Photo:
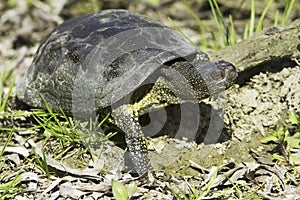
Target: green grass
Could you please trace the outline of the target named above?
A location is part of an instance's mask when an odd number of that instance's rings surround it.
[[[10,180],[5,183],[0,184],[0,199],[2,200],[6,199],[10,199],[14,197],[17,193],[18,195],[18,191],[22,191],[20,190],[24,189],[20,184],[22,180],[22,179],[20,175],[21,174],[17,174]],[[5,178],[1,176],[0,178],[2,179]]]
[[[284,11],[283,17],[281,21],[281,25],[285,25],[287,21],[287,20],[289,17],[294,7],[296,0],[289,0],[287,3],[287,4]]]
[[[12,90],[14,86],[14,83],[15,81],[13,77],[13,81],[10,83],[8,92],[6,93],[8,94],[4,94],[4,86],[8,83],[12,76],[12,71],[13,73],[14,68],[7,70],[5,66],[0,72],[0,113],[4,111],[7,105],[9,97],[10,97]]]
[[[0,127],[0,137],[5,139],[3,144],[0,143],[1,148],[0,151],[0,171],[2,171],[5,173],[1,173],[0,178],[0,199],[10,199],[14,197],[17,193],[19,191],[23,189],[23,188],[20,184],[22,180],[22,179],[19,173],[18,173],[14,176],[8,179],[7,177],[16,172],[10,170],[6,171],[5,166],[7,161],[4,155],[5,150],[9,145],[13,137],[13,134],[15,130],[15,127],[11,128],[7,127]],[[10,97],[12,90],[13,89],[15,80],[13,79],[11,82],[12,73],[14,69],[14,68],[7,70],[5,66],[0,72],[0,117],[6,117],[9,115],[5,111],[7,107],[8,101]],[[5,85],[10,85],[8,86],[8,90],[5,94],[4,89]]]
[[[19,190],[24,189],[18,184],[20,184],[22,180],[20,174],[16,174],[13,178],[7,179],[8,176],[15,172],[8,171],[6,171],[0,175],[0,199],[8,199],[13,197]],[[5,134],[8,134],[5,142],[0,150],[0,171],[3,171],[3,169],[5,165],[6,160],[3,156],[5,150],[10,142],[11,141],[14,130],[15,129],[10,129],[10,131],[6,133]],[[2,134],[1,133],[1,137],[5,136]]]
[[[300,166],[300,116],[298,111],[297,115],[295,112],[290,112],[288,120],[290,124],[294,125],[296,127],[295,131],[287,126],[282,126],[277,130],[273,132],[262,140],[262,143],[267,143],[272,142],[277,144],[280,150],[279,154],[278,152],[277,152],[273,154],[273,157],[280,163],[285,163],[293,167],[297,165],[298,166]]]
[[[250,17],[248,21],[244,27],[244,32],[241,38],[236,32],[235,19],[230,15],[224,16],[216,0],[209,0],[209,4],[211,9],[211,17],[214,22],[214,28],[207,26],[204,21],[199,18],[190,7],[186,6],[185,7],[186,12],[190,14],[194,18],[198,24],[200,37],[201,37],[201,42],[200,46],[205,49],[210,48],[215,50],[229,46],[234,44],[238,42],[238,38],[246,39],[251,36],[255,33],[260,32],[263,28],[264,22],[271,6],[276,3],[274,0],[268,0],[265,8],[262,13],[258,18],[255,8],[256,0],[251,0],[251,6]],[[276,11],[276,16],[273,20],[273,26],[277,27],[280,21],[280,25],[285,25],[293,10],[296,6],[296,0],[289,0],[284,4],[286,4],[282,18],[279,19],[279,10]],[[209,33],[213,36],[211,41],[207,41],[207,33]],[[174,27],[178,30],[179,28],[173,23]],[[296,7],[300,6],[299,2]],[[179,30],[181,33],[183,32]],[[188,38],[187,36],[184,37]]]
[[[63,147],[65,143],[82,144],[82,145],[87,143],[92,142],[90,136],[94,134],[98,134],[98,142],[103,142],[107,141],[113,134],[105,135],[101,132],[97,132],[100,128],[100,126],[104,123],[107,118],[104,119],[99,123],[91,121],[89,123],[89,129],[87,129],[83,126],[87,126],[87,122],[74,122],[72,117],[69,117],[64,114],[55,113],[38,109],[33,109],[33,116],[39,125],[34,127],[34,129],[42,128],[44,130],[44,136],[47,138],[53,137],[58,139]],[[98,124],[95,126],[92,124]]]
[[[97,155],[91,155],[94,156],[100,156],[103,149],[104,143],[108,141],[110,137],[111,137],[117,133],[112,133],[104,134],[101,128],[110,116],[108,115],[98,123],[98,119],[83,122],[79,121],[74,121],[74,118],[67,116],[61,109],[61,113],[55,113],[51,108],[44,98],[42,96],[46,109],[47,110],[37,109],[32,110],[32,115],[38,124],[34,129],[43,129],[44,144],[50,148],[53,147],[58,147],[55,149],[48,149],[55,153],[52,158],[60,160],[70,156],[70,151],[75,148],[79,149],[76,154],[78,158],[81,154],[85,154],[88,150],[91,154],[96,151],[92,148],[96,145],[100,150]],[[44,173],[48,174],[48,170],[43,162],[38,160],[38,164]],[[83,163],[77,165],[84,167]]]
[[[3,146],[3,147],[0,152],[0,157],[1,159],[3,155],[5,150],[8,145],[9,142],[11,141],[12,135],[14,131],[14,129],[10,129],[12,130],[10,131],[6,140]]]

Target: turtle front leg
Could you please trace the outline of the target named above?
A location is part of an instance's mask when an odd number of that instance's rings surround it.
[[[148,155],[147,147],[146,142],[144,136],[142,132],[142,128],[138,121],[138,116],[134,112],[132,105],[122,105],[112,111],[112,115],[117,125],[121,130],[125,132],[125,140],[127,144],[128,150],[125,154],[124,159],[126,167],[130,169],[133,172],[137,173],[141,175],[148,171],[152,169]]]

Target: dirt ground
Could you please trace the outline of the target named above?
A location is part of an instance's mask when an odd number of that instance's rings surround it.
[[[300,179],[299,166],[295,166],[296,175],[291,172],[287,165],[278,163],[272,156],[277,146],[273,144],[262,144],[260,140],[287,124],[289,111],[299,112],[300,98],[300,65],[295,62],[289,66],[281,68],[275,72],[268,71],[258,73],[250,77],[241,84],[235,84],[223,93],[220,103],[225,116],[217,119],[218,123],[213,120],[209,121],[204,117],[200,119],[212,124],[200,124],[196,135],[190,136],[195,140],[189,143],[183,139],[186,135],[167,129],[173,138],[162,136],[149,139],[150,160],[157,173],[150,174],[148,179],[135,179],[128,174],[122,175],[118,170],[122,164],[123,150],[110,143],[106,144],[102,160],[107,160],[105,164],[111,172],[100,175],[94,171],[81,171],[77,169],[72,157],[65,161],[70,168],[61,170],[61,174],[53,174],[49,177],[39,171],[31,164],[22,165],[22,161],[13,165],[9,156],[17,154],[21,158],[34,159],[21,153],[6,152],[1,160],[7,159],[1,170],[0,185],[15,177],[6,175],[5,170],[22,173],[29,179],[20,183],[26,188],[15,193],[12,198],[17,199],[112,199],[111,180],[116,179],[123,183],[136,182],[138,187],[133,199],[181,199],[186,192],[189,199],[201,199],[199,195],[192,196],[191,185],[198,191],[205,193],[203,189],[213,177],[217,166],[221,166],[221,170],[216,174],[215,181],[210,188],[211,193],[205,194],[208,199],[300,199],[299,184]],[[55,26],[70,18],[97,8],[82,1],[29,1],[21,0],[10,6],[6,1],[0,2],[0,72],[12,69],[12,75],[17,83],[27,70],[39,45]],[[162,0],[158,1],[143,0],[141,1],[101,1],[97,9],[120,8],[143,14],[159,21],[169,27],[174,28],[173,21],[191,40],[194,44],[199,45],[203,39],[210,41],[214,39],[211,33],[200,35],[197,22],[187,8],[191,8],[196,15],[212,30],[216,30],[208,1],[195,0],[191,1],[185,1],[186,8],[183,1]],[[233,17],[239,42],[242,41],[244,28],[250,17],[251,1],[223,1],[218,2],[227,24],[229,13]],[[32,130],[25,132],[15,130],[12,145],[21,145],[32,153],[32,148],[38,140],[31,137]],[[264,23],[264,31],[272,26],[276,9],[282,11],[277,15],[282,16],[285,4],[281,3],[273,3]],[[0,115],[0,127],[7,128],[14,126],[20,129],[18,122],[23,119],[14,119]],[[294,9],[289,18],[287,24],[300,17],[300,8],[298,4]],[[257,18],[262,12],[266,5],[257,2],[256,6]],[[57,161],[50,160],[49,164],[54,171],[61,169]],[[4,95],[8,93],[10,84],[15,80],[11,78],[4,84]],[[1,137],[0,146],[4,146],[6,139],[3,134],[9,134],[0,128]],[[212,52],[213,44],[200,48],[205,51]],[[203,104],[207,108],[207,104],[214,106],[214,101],[205,100]],[[16,112],[12,105],[3,114]],[[204,116],[218,110],[213,109],[200,113]],[[232,181],[237,181],[238,189],[234,188],[228,178]],[[213,131],[219,129],[218,135],[211,135],[209,130]],[[171,112],[180,112],[180,108],[170,108]],[[221,195],[216,197],[209,195],[219,191]],[[176,197],[170,188],[182,195]],[[90,165],[97,169],[96,163],[91,161]],[[13,87],[12,96],[16,93]],[[11,170],[14,166],[18,169]]]

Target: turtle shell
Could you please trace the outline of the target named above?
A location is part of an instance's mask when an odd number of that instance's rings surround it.
[[[43,44],[41,44],[27,73],[17,87],[17,97],[32,107],[45,107],[41,95],[54,110],[62,109],[65,113],[82,112],[91,112],[114,104],[133,92],[143,84],[150,76],[167,62],[191,55],[200,55],[201,59],[209,59],[204,53],[197,53],[196,49],[191,45],[176,31],[167,28],[159,23],[153,21],[146,17],[123,10],[107,10],[78,17],[64,22],[51,32]]]

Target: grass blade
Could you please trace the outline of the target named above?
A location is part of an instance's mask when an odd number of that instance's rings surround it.
[[[286,6],[284,12],[282,22],[281,24],[282,26],[285,25],[288,18],[289,17],[295,3],[295,0],[290,0]]]
[[[273,0],[269,0],[267,5],[262,14],[260,18],[257,26],[255,32],[258,32],[262,30],[263,23],[263,19],[264,20],[267,13],[270,7],[273,3]]]
[[[222,26],[219,20],[219,18],[220,17],[223,18],[220,15],[219,8],[215,0],[209,0],[209,2],[211,9],[213,19],[219,34],[220,34],[220,37],[217,37],[217,35],[213,33],[213,37],[217,42],[220,46],[220,48],[226,47],[225,46],[223,41],[222,43],[222,38],[225,42],[226,41],[226,37],[222,28]],[[218,17],[217,13],[219,14],[219,17]]]
[[[233,44],[237,43],[237,36],[234,25],[232,17],[232,15],[229,15],[230,28],[230,32],[229,34],[230,38],[229,41],[229,45],[233,45]]]
[[[0,85],[0,107],[1,105],[0,110],[0,112],[4,111],[6,107],[8,101],[13,88],[15,84],[14,85],[15,81],[15,77],[11,85],[9,86],[9,90],[5,97],[3,101],[2,100],[1,98],[2,94],[3,90],[2,92],[3,87],[1,83]]]
[[[272,26],[277,27],[278,26],[279,16],[279,10],[276,10],[274,22],[274,25]]]
[[[252,36],[254,32],[255,20],[255,0],[252,0],[251,3],[251,13],[250,17],[249,30],[249,35],[247,36]]]
[[[8,137],[5,142],[2,149],[1,148],[0,155],[0,159],[2,157],[5,150],[8,145],[8,144],[11,140],[13,133],[15,129],[13,128],[12,128],[8,136]]]
[[[177,31],[185,37],[189,43],[193,45],[195,47],[197,47],[190,38],[190,37],[187,36],[180,28],[181,27],[178,27],[174,21],[170,18],[168,17],[169,20]]]
[[[211,32],[210,28],[204,23],[203,22],[195,13],[193,10],[188,7],[189,6],[184,5],[185,10],[190,14],[192,15],[192,16],[196,21],[199,27],[199,29],[201,40],[200,38],[201,46],[203,48],[207,48],[208,46],[207,39],[205,37],[206,33]],[[199,48],[197,49],[200,51],[202,50]]]

